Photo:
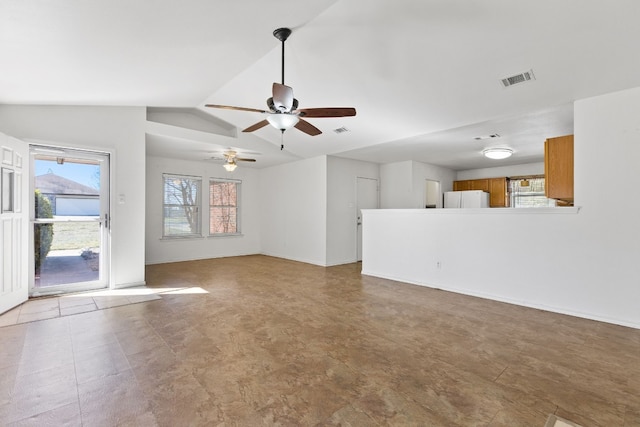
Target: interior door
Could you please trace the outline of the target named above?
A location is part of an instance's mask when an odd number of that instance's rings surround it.
[[[28,145],[22,141],[0,134],[1,197],[0,214],[0,277],[0,314],[5,312],[27,300],[28,296],[28,238],[29,234],[28,225],[29,200],[28,195]]]
[[[376,179],[358,177],[357,180],[356,202],[357,222],[357,261],[362,261],[362,209],[378,209],[378,180]]]
[[[109,154],[89,151],[33,145],[31,149],[32,183],[35,192],[32,210],[33,243],[31,295],[38,296],[105,288],[109,286]]]

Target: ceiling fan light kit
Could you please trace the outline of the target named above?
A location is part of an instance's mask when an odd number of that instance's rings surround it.
[[[302,118],[345,117],[355,116],[357,111],[353,107],[309,108],[298,109],[298,100],[294,98],[292,88],[285,85],[285,42],[292,33],[290,28],[279,28],[273,31],[273,36],[282,43],[281,66],[281,83],[274,82],[272,88],[272,97],[267,99],[268,110],[262,110],[251,108],[212,104],[206,104],[205,107],[262,113],[267,115],[267,118],[243,130],[243,132],[253,132],[269,124],[283,133],[293,127],[312,137],[322,133],[319,129]],[[285,146],[281,145],[281,150]]]
[[[494,148],[487,148],[482,152],[485,157],[496,160],[505,159],[509,157],[513,154],[513,150],[509,148],[502,148],[496,147]]]
[[[225,164],[222,166],[229,172],[233,172],[237,167],[237,161],[248,162],[256,162],[256,159],[248,158],[238,157],[238,153],[234,150],[230,149],[223,152],[222,155],[224,157],[211,157],[211,160],[225,161]]]
[[[282,113],[278,114],[272,114],[267,117],[267,121],[274,127],[279,130],[284,131],[290,129],[296,125],[299,121],[299,117],[297,115]]]

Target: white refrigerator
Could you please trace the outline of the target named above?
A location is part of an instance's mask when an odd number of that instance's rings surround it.
[[[479,190],[471,190],[469,191],[452,191],[444,193],[444,208],[489,208],[489,193]]]

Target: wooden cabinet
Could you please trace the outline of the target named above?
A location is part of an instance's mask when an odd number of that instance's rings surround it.
[[[573,204],[574,192],[574,162],[573,135],[561,136],[563,137],[550,138],[545,141],[545,153],[544,157],[545,175],[545,193],[546,197],[559,200],[568,204]]]
[[[465,180],[463,181],[454,181],[453,186],[453,191],[467,191],[471,189],[470,187],[471,181],[472,180]]]
[[[507,193],[507,180],[506,176],[501,178],[480,179],[468,180],[454,181],[453,186],[454,191],[481,190],[490,193],[490,207],[505,207],[509,206],[509,199]]]
[[[490,191],[489,186],[489,180],[487,179],[477,179],[470,182],[472,182],[472,186],[471,190],[480,190],[485,192],[489,192]]]
[[[510,207],[510,201],[508,193],[508,181],[506,177],[500,178],[493,178],[489,179],[490,207]]]
[[[489,183],[487,179],[478,179],[474,180],[470,180],[454,181],[453,185],[454,191],[462,191],[475,190],[479,190],[487,192],[489,191]]]

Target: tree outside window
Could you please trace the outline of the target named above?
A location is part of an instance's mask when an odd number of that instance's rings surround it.
[[[201,197],[201,189],[202,179],[199,177],[175,175],[163,174],[164,188],[163,227],[163,237],[192,237],[201,235],[200,220],[200,212],[199,208]]]
[[[209,231],[211,235],[240,234],[239,219],[239,203],[240,181],[230,180],[220,180],[214,179],[210,181],[210,229]]]

